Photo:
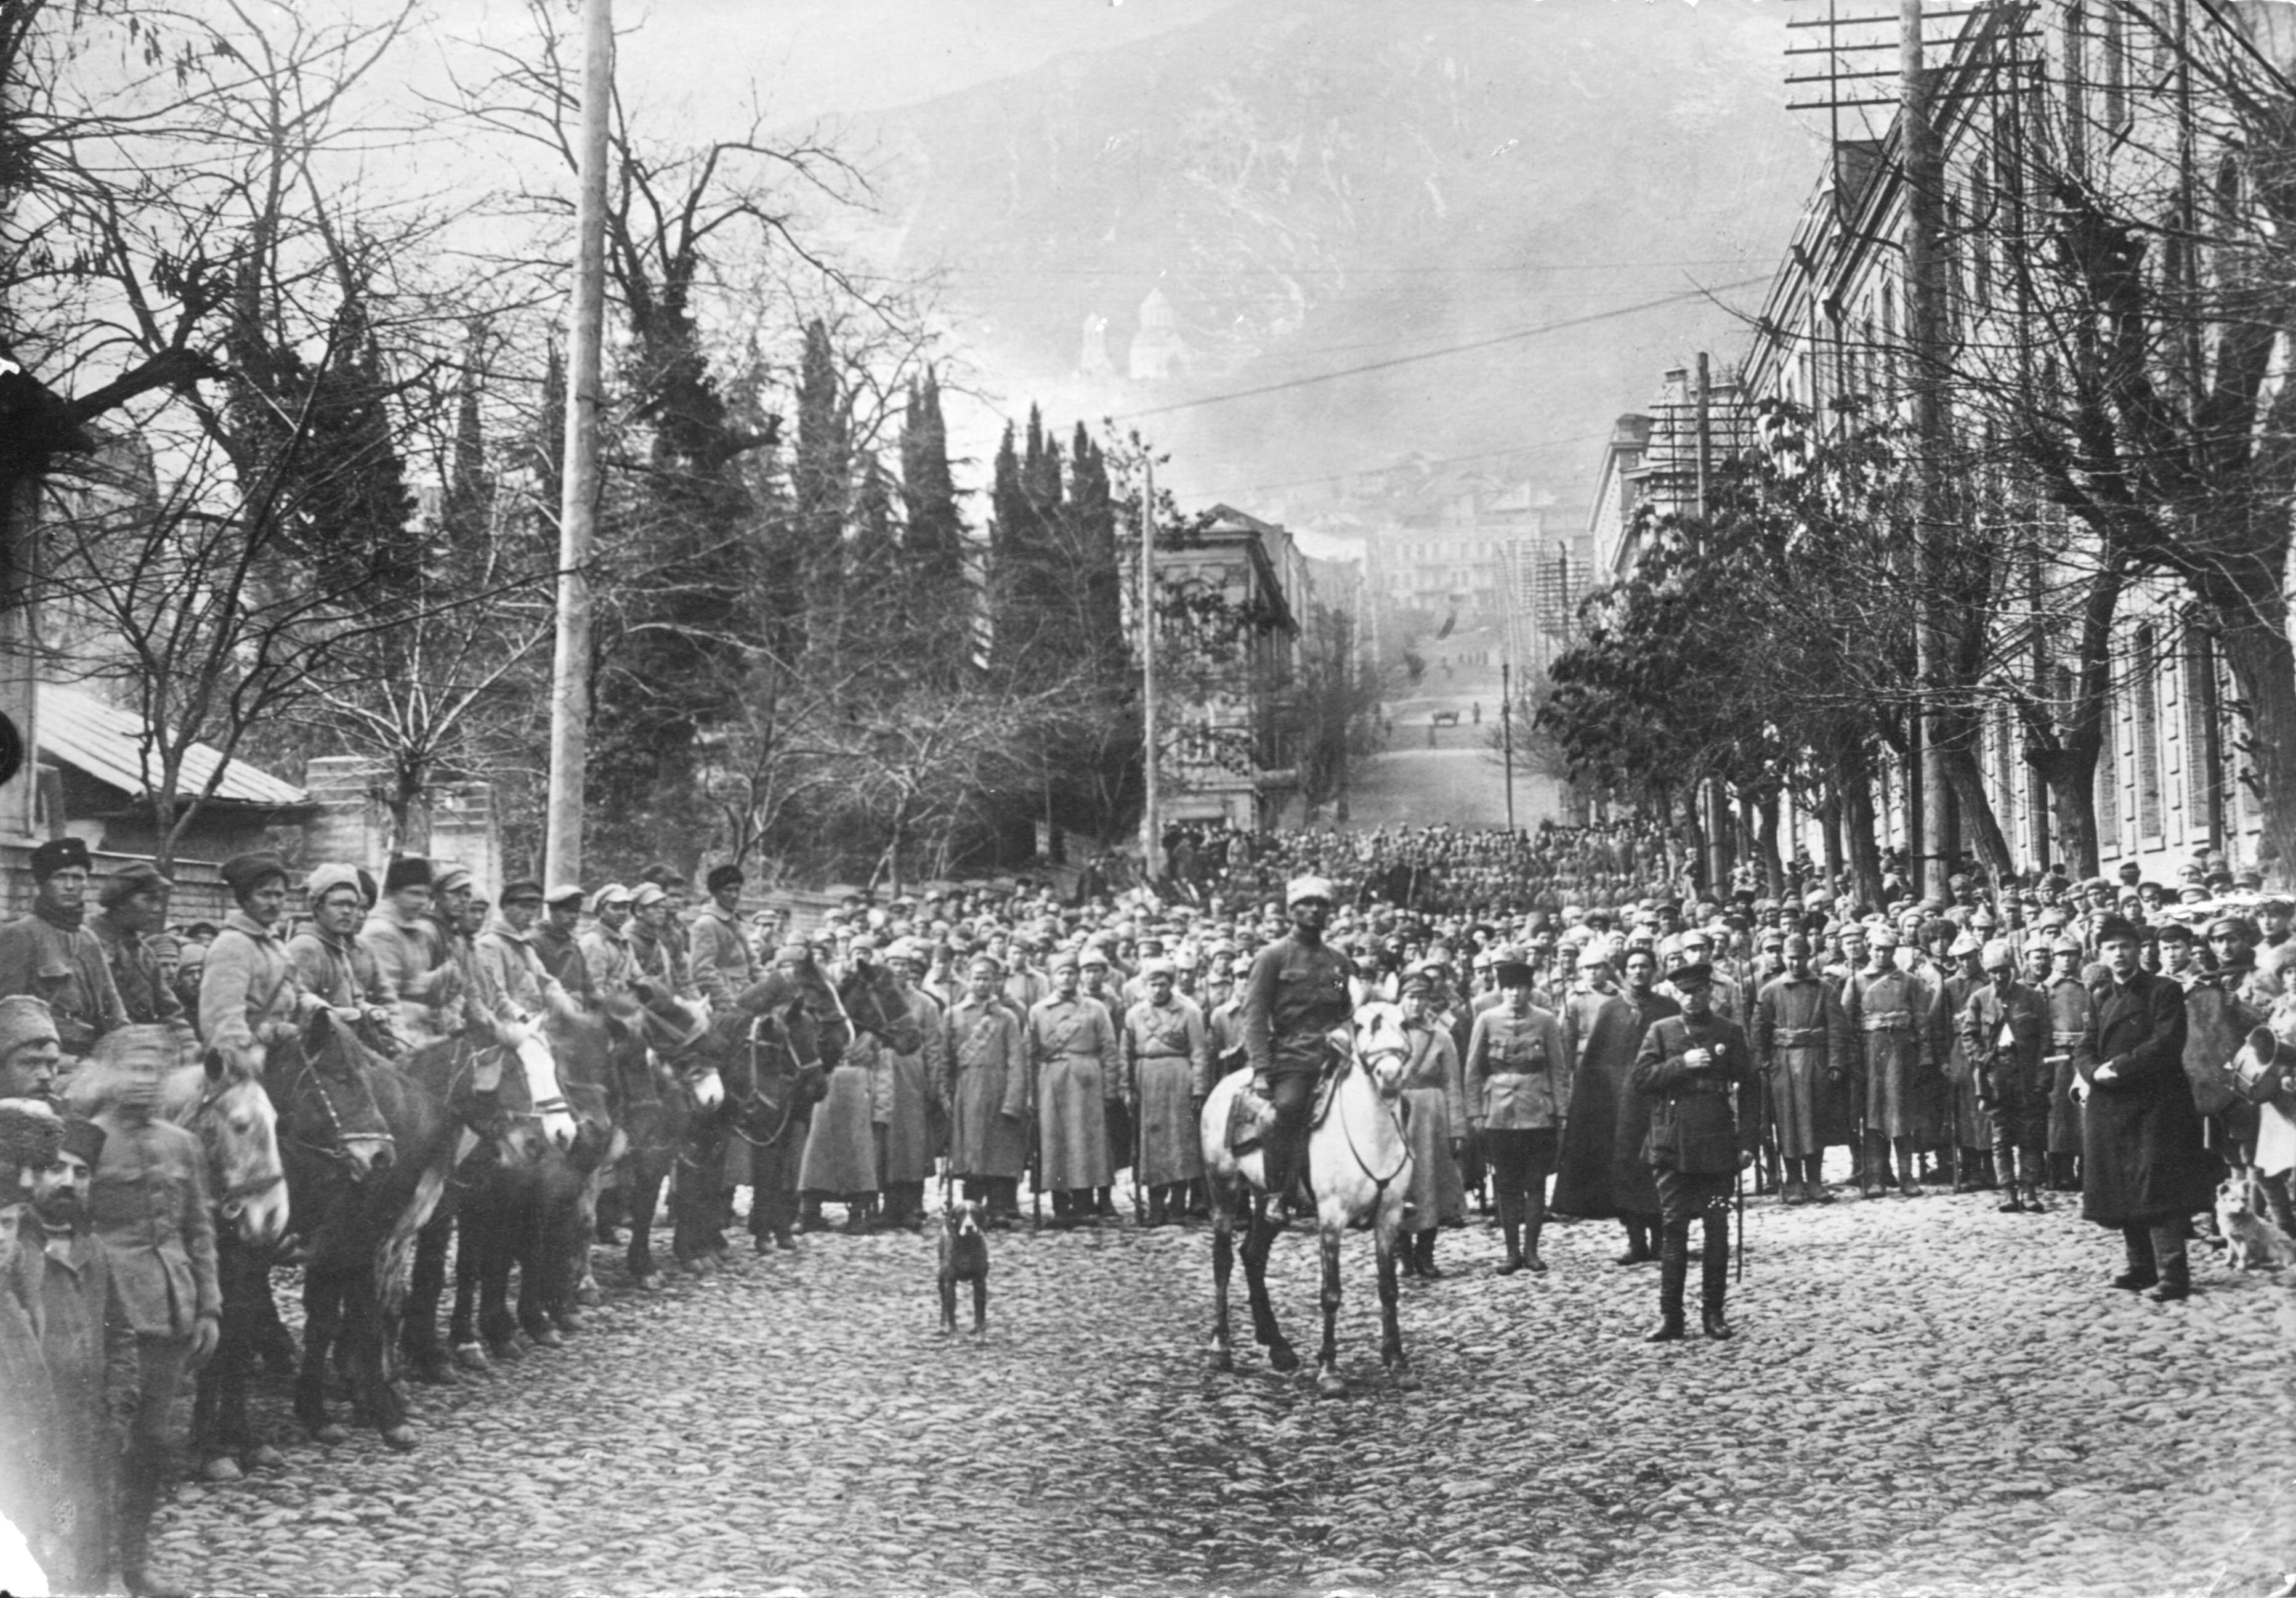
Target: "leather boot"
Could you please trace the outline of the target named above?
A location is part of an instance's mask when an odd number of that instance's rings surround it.
[[[2043,1190],[2038,1180],[2030,1180],[2024,1184],[2023,1196],[2023,1208],[2028,1213],[2040,1214],[2048,1212],[2048,1207],[2044,1201],[2042,1195]]]
[[[2024,1207],[2015,1179],[2015,1155],[2013,1147],[2005,1143],[1996,1145],[1993,1154],[1997,1167],[2003,1174],[2005,1198],[1996,1208],[2001,1213],[2021,1213]]]
[[[1416,1277],[1422,1274],[1419,1254],[1419,1233],[1407,1231],[1399,1234],[1396,1253],[1399,1273],[1405,1276]]]
[[[1808,1202],[1819,1205],[1830,1204],[1834,1201],[1834,1195],[1827,1189],[1823,1177],[1823,1153],[1808,1157],[1803,1162],[1805,1191]]]
[[[1909,1143],[1899,1149],[1898,1159],[1898,1190],[1902,1197],[1915,1198],[1923,1196],[1923,1189],[1915,1174],[1916,1157]]]
[[[1630,1220],[1622,1221],[1628,1238],[1627,1251],[1617,1257],[1615,1263],[1624,1267],[1651,1262],[1657,1256],[1652,1246],[1652,1230],[1645,1223]]]
[[[1535,1273],[1546,1273],[1548,1268],[1538,1252],[1538,1246],[1546,1217],[1546,1205],[1543,1194],[1534,1193],[1528,1198],[1524,1228],[1523,1260],[1527,1268]]]
[[[1644,1337],[1644,1341],[1655,1343],[1679,1340],[1685,1337],[1684,1301],[1688,1264],[1687,1227],[1663,1223],[1660,1229],[1660,1318],[1657,1326]]]
[[[2163,1304],[2181,1301],[2192,1296],[2185,1223],[2180,1221],[2168,1226],[2151,1228],[2150,1238],[2159,1273],[2158,1283],[2146,1297]]]
[[[1734,1335],[1723,1316],[1730,1265],[1726,1244],[1716,1242],[1710,1228],[1704,1257],[1702,1263],[1702,1323],[1705,1337],[1722,1341]]]
[[[2154,1256],[2151,1232],[2143,1226],[2126,1226],[2121,1229],[2124,1240],[2127,1268],[2111,1281],[2114,1288],[2126,1291],[2139,1292],[2153,1286],[2161,1280]]]
[[[1861,1197],[1869,1199],[1877,1199],[1885,1196],[1887,1176],[1890,1166],[1890,1153],[1887,1138],[1876,1134],[1869,1134],[1866,1141],[1864,1163],[1861,1176]]]
[[[1953,1192],[1957,1195],[1972,1193],[1979,1190],[1980,1159],[1975,1150],[1957,1146],[1955,1152]]]
[[[1417,1233],[1414,1251],[1418,1274],[1428,1281],[1439,1279],[1447,1274],[1435,1263],[1434,1256],[1438,1232],[1435,1227],[1431,1226]]]
[[[1521,1246],[1522,1202],[1517,1196],[1502,1192],[1497,1197],[1497,1209],[1505,1245],[1505,1256],[1496,1273],[1513,1274],[1529,1267]]]

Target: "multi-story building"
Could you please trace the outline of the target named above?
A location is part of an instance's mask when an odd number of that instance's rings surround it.
[[[2178,150],[2201,169],[2192,133],[2145,136],[2145,114],[2175,116],[2177,72],[2195,29],[2251,26],[2251,8],[2140,7],[2130,0],[1981,1],[1928,19],[1933,131],[1939,159],[1939,330],[1954,376],[1943,403],[1976,474],[2014,489],[2013,467],[1984,446],[1992,422],[1964,399],[2011,360],[2043,360],[2017,253],[2048,247],[2038,235],[2046,197],[2030,193],[2034,150],[2102,185],[2110,172]],[[1906,190],[1899,119],[1891,116],[1876,136],[1841,139],[1787,245],[1742,366],[1748,401],[1790,400],[1823,432],[1859,414],[1910,420]],[[2240,778],[2233,682],[2180,586],[2164,577],[2134,581],[2118,601],[2095,794],[2101,865],[2130,861],[2163,883],[2200,852],[2220,849],[2240,863],[2256,859],[2259,813]],[[1980,760],[1991,807],[2021,870],[2063,859],[2043,781],[2024,755],[2027,730],[2005,704],[1982,714]],[[2062,719],[2074,707],[2073,628],[2038,624],[2025,674],[2034,702]],[[2034,557],[2033,592],[2057,592],[2095,566],[2093,534],[2027,497],[2025,515],[2056,517],[2062,558]],[[1875,808],[1885,848],[1922,844],[1906,771],[1893,762],[1881,772]],[[1841,43],[1842,103],[1884,103],[1896,87],[1860,87],[1856,78],[1896,37],[1888,28]],[[1648,453],[1624,421],[1611,448],[1618,489],[1596,505],[1599,527],[1623,525],[1631,510],[1628,488]],[[1822,858],[1821,829],[1813,817],[1795,816],[1786,843]],[[2147,270],[2176,252],[2166,234]]]
[[[1593,566],[1602,581],[1631,572],[1641,549],[1640,526],[1644,511],[1656,515],[1686,512],[1696,507],[1702,475],[1749,446],[1752,424],[1741,382],[1734,368],[1709,369],[1702,396],[1693,367],[1668,369],[1647,411],[1620,416],[1604,447],[1588,518],[1587,537]]]
[[[1296,781],[1292,735],[1282,713],[1283,696],[1295,680],[1301,618],[1309,604],[1308,562],[1287,529],[1222,504],[1200,534],[1157,550],[1155,570],[1165,620],[1158,631],[1159,811],[1163,821],[1219,820],[1252,830],[1276,825]]]

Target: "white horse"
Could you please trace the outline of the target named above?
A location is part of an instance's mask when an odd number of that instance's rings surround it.
[[[1370,1216],[1375,1240],[1384,1364],[1406,1391],[1420,1386],[1404,1352],[1398,1322],[1397,1241],[1412,1180],[1412,1157],[1402,1125],[1400,1099],[1408,1050],[1399,1007],[1379,1001],[1358,1006],[1350,1028],[1333,1031],[1332,1046],[1346,1056],[1325,1118],[1309,1133],[1307,1166],[1316,1207],[1321,1252],[1324,1331],[1316,1384],[1319,1396],[1342,1397],[1349,1388],[1336,1369],[1335,1332],[1341,1300],[1340,1253],[1342,1235],[1357,1220]],[[1258,1148],[1238,1157],[1226,1147],[1232,1105],[1250,1075],[1240,1070],[1223,1078],[1209,1095],[1201,1119],[1200,1134],[1213,1217],[1216,1323],[1210,1349],[1212,1369],[1233,1370],[1228,1289],[1235,1252],[1232,1235],[1240,1218],[1248,1225],[1242,1252],[1256,1339],[1267,1347],[1270,1366],[1285,1373],[1298,1368],[1298,1355],[1278,1328],[1267,1292],[1265,1272],[1273,1236],[1263,1156]]]

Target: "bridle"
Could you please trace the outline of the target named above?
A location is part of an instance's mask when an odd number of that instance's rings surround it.
[[[1372,1171],[1357,1144],[1348,1120],[1344,1097],[1339,1095],[1335,1085],[1332,1113],[1339,1121],[1346,1145],[1361,1174],[1374,1185],[1374,1204],[1383,1202],[1385,1191],[1413,1163],[1408,1141],[1401,1123],[1384,1095],[1379,1092],[1375,1077],[1371,1079],[1374,1091],[1401,1144],[1400,1156],[1394,1169],[1382,1177]],[[1362,1073],[1371,1078],[1370,1056],[1353,1055],[1348,1071]]]
[[[781,1046],[789,1053],[800,1075],[808,1068],[820,1070],[822,1062],[796,1060],[796,1049],[788,1041],[788,1030],[765,1013],[752,1017],[745,1039],[749,1065],[747,1090],[738,1093],[729,1084],[726,1088],[728,1105],[738,1109],[764,1106],[770,1111],[775,1102],[763,1091],[759,1054],[767,1042],[762,1035],[769,1026],[781,1033]],[[765,1148],[776,1143],[788,1130],[796,1112],[796,1096],[794,1092],[780,1107],[781,1120],[773,1132],[763,1139],[753,1137],[744,1129],[740,1114],[729,1117],[731,1132],[752,1148]]]
[[[283,1169],[268,1175],[249,1179],[233,1184],[213,1196],[214,1203],[220,1208],[254,1199],[285,1183],[286,1176]],[[209,1123],[224,1098],[238,1083],[226,1074],[205,1087],[194,1107],[190,1119],[195,1124]]]
[[[332,1139],[332,1147],[315,1143],[299,1135],[291,1125],[283,1134],[283,1140],[309,1155],[347,1168],[355,1179],[359,1174],[348,1145],[355,1141],[377,1143],[381,1149],[395,1150],[395,1139],[387,1128],[376,1133],[348,1134],[344,1129],[341,1115],[327,1091],[324,1075],[311,1055],[299,1051],[299,1074],[308,1078],[308,1085],[325,1114],[328,1130]]]

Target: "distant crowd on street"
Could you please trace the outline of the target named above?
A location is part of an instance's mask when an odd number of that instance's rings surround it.
[[[219,925],[170,923],[168,880],[142,861],[102,875],[77,839],[38,847],[33,911],[0,929],[0,1414],[17,1446],[0,1457],[0,1508],[57,1587],[168,1588],[150,1569],[149,1525],[171,1468],[173,1404],[217,1351],[234,1217],[261,1195],[220,1162],[221,1126],[199,1118],[234,1082],[261,1082],[289,1116],[280,1065],[326,1017],[380,1075],[442,1039],[477,1050],[438,1091],[466,1091],[470,1061],[571,1048],[592,1027],[617,1063],[592,1108],[570,1067],[522,1112],[610,1120],[618,1149],[673,1124],[679,1271],[715,1270],[740,1188],[755,1250],[772,1255],[801,1235],[922,1228],[935,1185],[978,1203],[992,1227],[1095,1225],[1177,1226],[1204,1216],[1201,1105],[1221,1075],[1261,1067],[1283,1027],[1288,961],[1307,945],[1335,956],[1355,1001],[1393,1001],[1406,1014],[1412,1188],[1406,1270],[1433,1281],[1439,1233],[1495,1207],[1507,1275],[1538,1275],[1549,1215],[1620,1222],[1624,1264],[1661,1264],[1661,1331],[1680,1336],[1689,1215],[1660,1194],[1686,1191],[1707,1219],[1706,1329],[1724,1336],[1716,1221],[1743,1145],[1756,1188],[1788,1206],[1978,1193],[2003,1212],[2045,1213],[2070,1194],[2127,1249],[2113,1286],[2173,1302],[2192,1291],[2191,1230],[2232,1189],[2257,1223],[2288,1231],[2296,1108],[2277,1037],[2296,1036],[2291,903],[2211,854],[2161,884],[2128,864],[2109,877],[1987,883],[1972,870],[1925,900],[1892,861],[1893,900],[1864,904],[1801,860],[1784,892],[1685,893],[1655,828],[1626,820],[1587,828],[1272,832],[1177,828],[1157,888],[1062,894],[1049,880],[847,897],[809,926],[745,905],[742,871],[652,867],[630,884],[510,882],[490,904],[460,866],[414,858],[294,869],[265,853],[224,864],[235,908]],[[654,1286],[645,1234],[653,1198],[601,1154],[583,1226],[603,1241],[631,1227],[631,1285]],[[1694,1190],[1666,1157],[1693,1096],[1721,1094],[1723,1159]],[[556,1307],[485,1334],[554,1346],[576,1316]],[[724,1099],[697,1091],[693,1052],[716,1047]],[[758,1065],[768,1035],[784,1043],[786,1086]]]

